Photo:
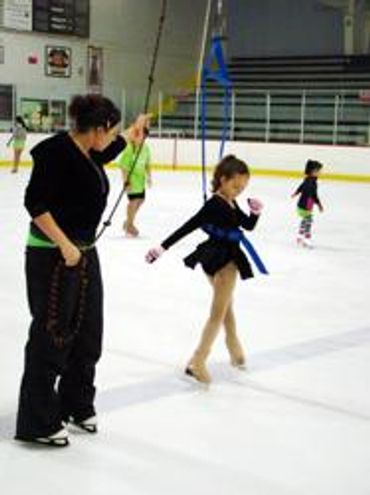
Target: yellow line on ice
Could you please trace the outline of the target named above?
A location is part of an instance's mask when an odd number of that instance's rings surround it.
[[[286,170],[264,169],[253,169],[253,166],[251,169],[253,176],[262,176],[288,178],[302,178],[303,176],[302,171]],[[320,175],[320,178],[324,179],[340,181],[370,183],[370,175],[358,174],[349,174],[328,173]],[[174,166],[162,164],[153,164],[152,166],[153,170],[162,171],[172,171],[187,172],[185,171],[197,172],[201,171],[201,165],[176,165]],[[5,167],[12,167],[12,161],[0,161],[0,166]],[[32,163],[31,161],[22,161],[20,164],[21,167],[30,167]],[[116,168],[116,164],[109,164],[108,168]],[[207,167],[207,172],[212,172],[213,167]]]

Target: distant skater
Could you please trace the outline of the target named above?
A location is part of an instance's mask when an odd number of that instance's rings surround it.
[[[15,120],[15,124],[14,126],[13,133],[7,144],[8,148],[12,143],[13,153],[13,166],[10,173],[15,173],[18,171],[20,160],[21,162],[21,156],[24,150],[26,142],[27,136],[27,128],[25,122],[21,116],[17,116]]]
[[[310,248],[313,247],[312,242],[312,235],[313,213],[314,205],[316,204],[321,212],[323,212],[323,207],[318,195],[317,188],[318,190],[317,182],[323,166],[319,161],[308,160],[305,166],[305,179],[291,196],[292,198],[299,196],[297,207],[297,211],[298,215],[301,219],[297,239],[297,244],[301,246]]]
[[[151,159],[150,150],[148,144],[144,141],[148,133],[148,129],[145,129],[144,135],[137,135],[134,141],[128,144],[118,160],[118,166],[122,169],[123,183],[127,185],[127,195],[128,201],[126,213],[126,218],[123,224],[123,229],[128,236],[136,237],[139,235],[139,231],[135,223],[136,217],[139,210],[145,201],[146,193],[146,186],[151,187],[152,183],[151,167],[150,166]],[[140,152],[139,156],[136,159],[136,155]]]

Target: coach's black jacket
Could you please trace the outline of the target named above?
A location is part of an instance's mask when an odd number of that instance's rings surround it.
[[[34,147],[31,151],[34,164],[30,180],[25,192],[25,206],[32,218],[36,217],[49,211],[56,222],[69,238],[75,241],[83,243],[90,243],[94,240],[97,228],[106,205],[109,188],[109,183],[103,165],[114,159],[126,146],[125,140],[120,136],[102,152],[91,150],[90,159],[85,156],[75,144],[66,131],[45,140]],[[36,237],[46,238],[35,225],[31,222],[31,230]]]

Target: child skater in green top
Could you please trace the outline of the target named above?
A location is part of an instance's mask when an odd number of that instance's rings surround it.
[[[118,164],[122,171],[124,184],[127,184],[128,200],[126,216],[123,226],[125,233],[129,236],[138,237],[139,231],[135,225],[135,219],[137,214],[145,199],[146,183],[150,188],[152,184],[151,170],[150,166],[151,158],[149,146],[143,141],[149,133],[146,128],[143,134],[139,135],[130,143],[127,146],[119,159]],[[140,149],[140,154],[136,160],[136,155]]]

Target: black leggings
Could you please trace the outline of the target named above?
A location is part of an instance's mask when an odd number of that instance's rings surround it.
[[[77,421],[82,421],[95,414],[94,403],[95,392],[94,381],[96,364],[101,355],[103,322],[103,292],[99,260],[95,248],[86,251],[76,267],[66,267],[58,249],[46,248],[26,248],[26,271],[28,299],[32,318],[28,339],[25,350],[25,365],[20,392],[16,431],[16,438],[26,440],[55,433],[62,427],[62,421],[72,416]]]

